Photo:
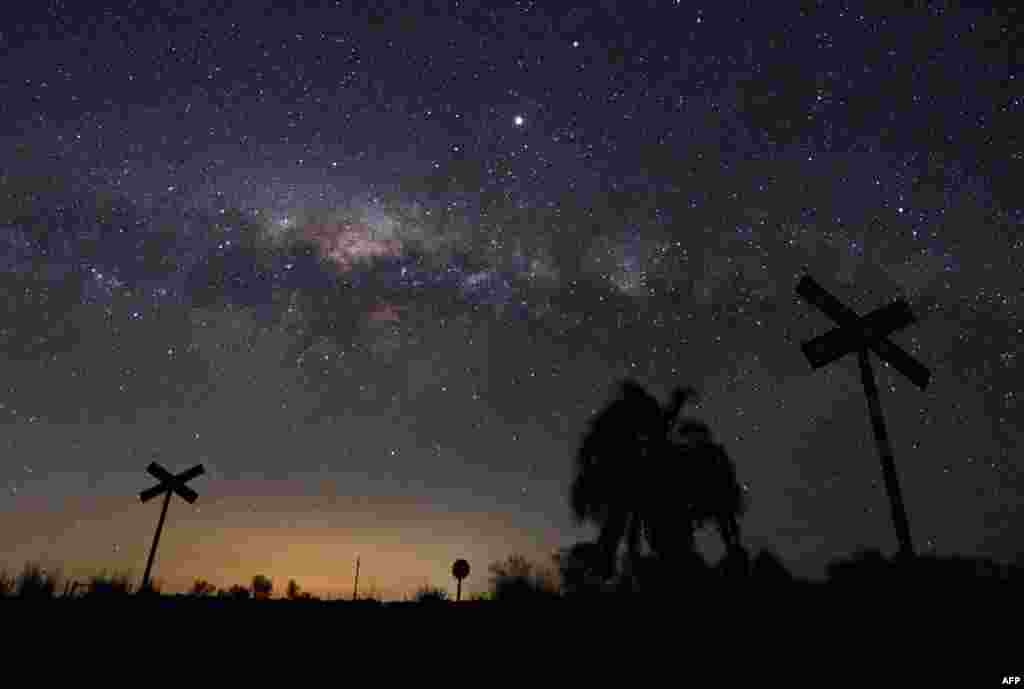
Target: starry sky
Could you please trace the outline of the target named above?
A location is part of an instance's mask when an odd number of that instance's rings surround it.
[[[822,577],[826,562],[867,546],[894,553],[896,540],[854,355],[815,372],[798,345],[836,325],[793,292],[804,270],[860,314],[904,297],[919,321],[891,337],[933,371],[925,392],[873,358],[915,544],[919,551],[1013,559],[1024,536],[1019,367],[1024,210],[1019,192],[1024,152],[1018,133],[1024,89],[1014,63],[1024,24],[1012,9],[897,8],[898,3],[564,2],[353,3],[177,2],[70,3],[49,0],[10,10],[0,33],[0,232],[4,310],[0,331],[0,554],[10,571],[32,558],[78,573],[144,568],[161,501],[139,504],[152,459],[177,472],[202,461],[196,504],[172,500],[153,575],[175,591],[201,576],[223,587],[266,573],[282,588],[289,577],[320,595],[351,595],[354,558],[361,557],[360,589],[397,600],[425,583],[451,587],[450,562],[464,556],[473,567],[465,592],[485,591],[487,564],[518,551],[538,560],[595,532],[572,524],[567,499],[574,450],[592,415],[630,375],[665,401],[674,385],[694,385],[703,396],[688,412],[707,421],[734,460],[752,505],[741,526],[748,549],[774,549],[799,576]],[[709,559],[721,555],[714,535],[701,535]]]

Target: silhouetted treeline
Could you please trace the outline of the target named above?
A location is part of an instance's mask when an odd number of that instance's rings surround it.
[[[589,559],[601,557],[599,544],[584,541],[558,551],[550,565],[532,562],[520,554],[489,565],[488,591],[467,597],[463,602],[471,604],[492,603],[496,605],[563,601],[588,601],[663,598],[669,600],[714,590],[717,595],[766,595],[766,589],[787,588],[796,595],[802,590],[845,598],[862,593],[867,597],[882,591],[955,594],[977,589],[1023,592],[1024,588],[1024,565],[1000,563],[986,558],[919,556],[907,561],[886,557],[876,550],[863,550],[828,563],[826,581],[816,582],[795,577],[776,554],[762,549],[755,557],[730,561],[728,556],[713,564],[701,561],[698,572],[687,571],[685,578],[673,580],[661,568],[662,564],[654,555],[641,555],[635,562],[627,585],[621,578],[605,579],[595,573]],[[80,599],[115,600],[139,597],[127,573],[102,573],[81,581],[63,580],[59,570],[50,571],[31,562],[16,577],[0,570],[0,598],[34,600]],[[270,600],[273,588],[270,579],[257,574],[251,587],[236,584],[222,590],[199,578],[187,593],[163,594],[158,582],[151,595],[158,598],[221,601]],[[455,605],[452,595],[443,587],[424,585],[405,604]],[[329,602],[302,591],[293,579],[279,601],[354,603],[345,597]],[[360,608],[385,604],[373,596],[354,601]],[[704,589],[692,588],[698,579]]]

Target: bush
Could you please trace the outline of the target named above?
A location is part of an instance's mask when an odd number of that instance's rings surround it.
[[[106,570],[99,574],[90,577],[86,586],[88,597],[95,597],[127,596],[132,593],[133,587],[131,583],[131,579],[128,573],[115,574],[107,575]]]
[[[248,588],[237,584],[232,586],[227,590],[222,589],[218,591],[217,597],[222,599],[239,600],[248,600],[251,594]]]
[[[448,592],[440,587],[433,587],[425,585],[416,592],[414,599],[417,603],[444,603],[450,600]]]
[[[558,584],[552,572],[544,570],[520,555],[513,555],[503,562],[492,563],[489,568],[491,573],[490,584],[492,599],[500,601],[538,601],[552,599],[558,597]]]
[[[15,595],[21,598],[36,599],[48,599],[53,598],[60,572],[48,572],[37,563],[28,563],[15,582]]]
[[[216,588],[209,582],[203,579],[195,580],[189,594],[195,597],[208,597],[214,595]]]
[[[8,574],[5,569],[5,571],[0,572],[0,597],[8,597],[13,595],[15,591],[16,582],[14,578]]]
[[[252,584],[252,590],[254,598],[259,599],[269,599],[271,596],[273,588],[273,583],[271,579],[263,575],[257,575],[253,577]]]

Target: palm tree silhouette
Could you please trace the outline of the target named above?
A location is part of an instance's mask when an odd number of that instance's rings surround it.
[[[728,551],[734,551],[741,548],[741,533],[738,520],[746,511],[748,504],[736,474],[734,464],[722,445],[714,441],[710,429],[704,422],[691,418],[684,418],[678,425],[676,431],[680,440],[671,442],[669,450],[682,474],[679,478],[692,487],[687,496],[694,529],[701,529],[709,522],[715,524]]]
[[[738,518],[745,510],[745,501],[731,461],[722,446],[714,442],[707,424],[688,417],[675,429],[680,409],[697,394],[692,387],[676,388],[668,405],[663,406],[637,382],[628,379],[620,383],[620,394],[591,419],[575,458],[575,474],[570,489],[570,506],[576,523],[592,522],[600,528],[598,545],[603,558],[602,576],[608,579],[617,575],[616,556],[624,540],[627,548],[622,580],[631,585],[634,570],[641,560],[642,540],[662,564],[677,572],[697,560],[695,532],[708,522],[715,523],[730,553],[741,548]]]

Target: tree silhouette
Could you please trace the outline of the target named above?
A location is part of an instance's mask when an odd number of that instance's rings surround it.
[[[286,590],[286,597],[290,600],[296,600],[302,598],[300,587],[294,579],[289,579]]]
[[[211,596],[215,593],[216,589],[211,583],[203,579],[196,579],[194,582],[190,592],[191,595],[197,597],[206,597]]]
[[[35,600],[53,598],[60,576],[59,572],[49,572],[37,563],[27,563],[15,583],[15,595],[20,598]]]
[[[269,599],[272,593],[273,585],[272,580],[264,575],[255,575],[252,580],[252,587],[253,597],[257,599]]]
[[[645,501],[639,490],[640,477],[649,473],[643,465],[652,447],[648,440],[659,432],[661,405],[638,384],[630,379],[621,384],[620,396],[591,419],[589,428],[576,454],[576,471],[570,490],[571,509],[577,522],[593,522],[601,529],[598,544],[603,557],[599,570],[603,578],[612,578],[616,572],[615,556],[622,540],[626,539],[631,559],[635,560],[639,552],[641,530],[645,515],[642,505]]]
[[[225,598],[235,600],[248,600],[251,594],[248,588],[241,585],[236,584],[231,586],[229,590],[221,590],[217,593],[219,598]]]
[[[668,405],[663,406],[637,382],[627,379],[620,383],[619,395],[593,417],[575,456],[575,474],[570,489],[570,506],[576,523],[591,522],[599,527],[597,572],[606,580],[620,574],[616,555],[624,541],[626,549],[620,579],[628,589],[633,585],[634,573],[641,561],[643,541],[664,568],[675,570],[705,566],[696,549],[696,531],[709,521],[716,524],[729,551],[740,550],[740,532],[737,520],[746,504],[731,461],[722,446],[714,442],[707,424],[688,417],[676,426],[680,409],[697,394],[692,387],[676,388]],[[592,551],[587,560],[596,559]]]
[[[504,601],[532,601],[552,598],[557,595],[557,586],[552,573],[542,569],[521,555],[513,555],[501,562],[494,562],[489,566],[490,576],[490,591],[492,599]]]
[[[685,418],[678,424],[677,433],[679,440],[670,443],[669,450],[680,478],[694,489],[687,491],[686,499],[694,527],[698,530],[710,522],[715,524],[727,549],[731,553],[741,549],[738,519],[747,510],[747,503],[732,462],[722,445],[714,441],[708,425],[693,418]]]

